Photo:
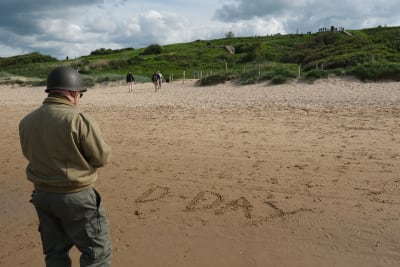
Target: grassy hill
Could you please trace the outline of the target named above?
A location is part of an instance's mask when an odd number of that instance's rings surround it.
[[[139,49],[130,48],[115,50],[103,48],[93,51],[89,55],[74,59],[58,60],[50,56],[36,53],[5,58],[0,58],[0,82],[5,83],[14,83],[44,85],[47,74],[53,67],[58,65],[79,66],[87,87],[101,82],[124,80],[126,73],[131,70],[139,82],[150,81],[150,76],[157,70],[161,70],[166,79],[202,78],[202,83],[206,84],[219,82],[229,79],[234,79],[241,84],[269,81],[273,83],[280,83],[299,76],[299,71],[302,79],[315,79],[324,77],[330,74],[355,76],[362,80],[400,80],[400,27],[378,27],[369,29],[338,31],[334,29],[315,33],[248,37],[238,37],[209,40],[198,40],[188,43],[173,44],[162,46],[155,44]]]

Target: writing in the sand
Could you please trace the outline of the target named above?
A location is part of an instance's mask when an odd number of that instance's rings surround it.
[[[210,191],[201,191],[192,199],[186,207],[185,211],[205,210],[210,209],[215,209],[214,212],[217,216],[223,214],[228,210],[235,210],[242,209],[245,217],[251,219],[251,211],[253,207],[249,201],[245,197],[241,197],[238,199],[230,201],[224,203],[222,195],[218,193]],[[168,193],[170,189],[166,187],[156,186],[151,188],[145,192],[138,198],[134,201],[137,203],[141,203],[155,201],[159,199],[164,198]]]
[[[245,218],[251,219],[255,216],[252,215],[253,205],[244,197],[239,197],[238,199],[230,200],[225,200],[221,194],[211,191],[200,191],[186,206],[185,211],[189,212],[199,210],[213,210],[215,215],[221,215],[228,211],[232,211],[241,210]],[[137,203],[142,203],[156,201],[167,196],[169,192],[169,188],[167,187],[155,186],[141,194],[135,201]],[[270,201],[264,201],[265,204],[274,210],[274,214],[264,218],[265,219],[271,219],[295,214],[302,211],[313,211],[310,209],[299,209],[291,211],[285,211],[281,209],[274,203]]]

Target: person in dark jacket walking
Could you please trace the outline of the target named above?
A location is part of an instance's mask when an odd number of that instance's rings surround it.
[[[155,87],[155,92],[156,92],[161,89],[162,81],[163,81],[163,77],[160,71],[159,70],[153,74],[152,77],[152,81]]]
[[[133,90],[133,84],[136,83],[136,82],[135,78],[131,72],[129,72],[126,77],[126,81],[128,84],[128,92],[132,92]]]
[[[71,266],[69,252],[74,244],[81,253],[80,260],[80,266],[111,266],[112,247],[109,232],[109,225],[101,199],[100,195],[93,187],[97,177],[97,169],[104,166],[110,159],[110,149],[103,139],[99,128],[92,118],[77,108],[86,89],[82,85],[80,74],[75,69],[67,67],[57,67],[50,72],[47,79],[47,96],[41,106],[27,115],[20,121],[19,128],[20,142],[23,154],[29,162],[26,169],[27,179],[34,184],[34,190],[31,201],[36,209],[39,220],[39,228],[47,267]]]

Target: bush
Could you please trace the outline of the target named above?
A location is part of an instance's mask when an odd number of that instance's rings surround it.
[[[288,68],[277,66],[279,67],[274,68],[269,71],[268,71],[260,77],[260,80],[271,80],[277,77],[296,78],[296,72],[293,71]]]
[[[225,83],[226,79],[227,81],[226,75],[218,74],[217,75],[213,75],[207,76],[199,80],[199,85],[202,86],[217,85],[215,84]]]
[[[276,76],[275,76],[271,79],[270,83],[275,85],[282,84],[286,83],[288,79],[287,77],[280,75]]]
[[[127,62],[128,64],[132,65],[139,64],[143,62],[144,62],[144,58],[140,56],[136,56],[129,58]]]
[[[94,78],[90,77],[91,76],[81,75],[82,79],[82,82],[85,87],[94,87],[96,83]]]
[[[114,54],[126,51],[131,51],[135,49],[133,48],[126,48],[113,50],[109,48],[108,49],[104,48],[99,48],[101,49],[97,49],[91,52],[90,55],[107,55]]]
[[[52,57],[47,55],[43,55],[37,52],[33,52],[33,53],[22,55],[15,56],[7,58],[1,58],[0,63],[0,67],[17,66],[25,66],[30,64],[39,63],[51,63],[58,62],[58,60]]]
[[[120,69],[120,68],[128,66],[128,61],[122,59],[120,60],[110,60],[108,66],[110,67],[108,68],[115,69]]]
[[[247,45],[247,44],[240,46],[238,46],[238,48],[241,53],[245,53],[245,54],[240,60],[241,63],[245,63],[254,61],[259,57],[261,53],[260,51],[261,45],[258,43],[254,43],[256,44]]]
[[[112,54],[113,52],[113,50],[111,49],[99,48],[101,49],[96,49],[96,50],[91,52],[90,55],[105,55]]]
[[[329,73],[326,71],[317,69],[313,69],[313,70],[306,72],[306,73],[304,77],[305,79],[314,80],[322,78],[327,78]]]
[[[349,71],[349,75],[353,75],[362,80],[382,80],[386,79],[391,80],[400,81],[400,63],[388,62],[375,62],[371,63],[361,64]]]
[[[145,48],[142,54],[145,55],[152,55],[161,54],[162,52],[162,47],[160,45],[156,44],[152,44]]]
[[[254,69],[241,73],[239,77],[239,84],[252,84],[260,82],[269,81],[273,84],[277,84],[284,83],[289,79],[296,78],[296,72],[287,67],[283,66],[275,66],[267,68],[269,70],[262,70],[260,76],[258,70]]]
[[[244,85],[249,84],[254,84],[259,81],[259,76],[258,71],[254,69],[255,70],[251,70],[240,73],[239,77],[237,82],[240,84]]]

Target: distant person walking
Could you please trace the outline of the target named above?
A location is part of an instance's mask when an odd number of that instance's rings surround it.
[[[155,92],[157,92],[161,87],[161,80],[160,76],[157,72],[153,74],[152,77],[152,81],[154,84],[155,88]]]
[[[133,90],[133,84],[137,82],[136,81],[132,73],[130,72],[129,72],[126,77],[126,81],[128,85],[128,92],[132,92]]]
[[[164,80],[164,78],[161,72],[158,70],[157,73],[159,76],[160,81],[159,86],[160,90],[161,88],[162,83]]]
[[[159,70],[157,72],[153,74],[152,79],[153,82],[155,86],[155,91],[157,91],[161,89],[161,85],[163,80],[163,76]]]
[[[80,74],[74,69],[67,67],[57,67],[50,72],[47,79],[47,87],[45,91],[48,95],[41,106],[27,115],[20,121],[19,128],[20,143],[23,154],[28,161],[26,171],[27,179],[34,184],[34,190],[31,201],[36,210],[39,221],[39,228],[46,267],[71,267],[71,260],[69,254],[70,249],[75,245],[80,252],[80,266],[107,267],[111,265],[112,247],[109,232],[109,225],[100,195],[93,187],[97,177],[97,169],[104,166],[110,159],[110,147],[104,142],[99,128],[93,118],[78,109],[79,104],[83,94],[87,89],[82,86]]]

